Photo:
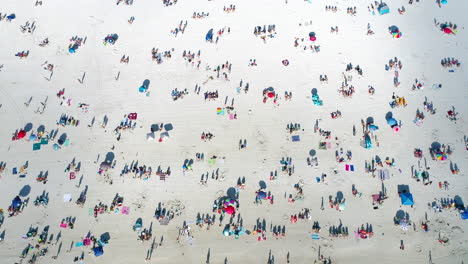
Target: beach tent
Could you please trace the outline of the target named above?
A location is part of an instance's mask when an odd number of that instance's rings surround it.
[[[168,139],[169,139],[169,134],[168,132],[164,132],[160,134],[160,141],[164,141]]]
[[[390,10],[387,4],[386,3],[382,3],[378,6],[378,10],[380,14],[381,15],[386,14],[390,12]]]
[[[402,205],[412,205],[410,206],[414,205],[413,197],[411,193],[401,193],[400,198],[401,196],[401,201]]]
[[[205,39],[207,41],[212,41],[213,39],[213,29],[210,29],[207,33]]]
[[[104,251],[103,253],[103,248],[102,246],[98,246],[98,247],[93,248],[94,254],[96,257],[103,255]]]

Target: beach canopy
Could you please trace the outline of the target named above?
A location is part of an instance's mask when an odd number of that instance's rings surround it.
[[[402,205],[414,205],[414,202],[413,197],[411,193],[401,193],[401,201]]]
[[[98,247],[93,248],[94,255],[97,257],[103,255],[104,251],[103,253],[103,248],[102,246],[98,246]]]

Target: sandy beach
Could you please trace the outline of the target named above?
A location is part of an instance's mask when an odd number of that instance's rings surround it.
[[[0,263],[376,263],[468,263],[468,209],[465,203],[468,198],[468,126],[464,120],[468,113],[468,78],[463,68],[468,60],[467,1],[411,1],[299,0],[272,1],[222,0],[133,0],[80,1],[40,0],[2,0],[0,6],[0,177]]]

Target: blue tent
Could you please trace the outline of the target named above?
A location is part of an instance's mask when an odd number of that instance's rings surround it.
[[[103,248],[102,246],[98,246],[98,247],[93,248],[94,254],[96,257],[103,255],[104,251],[103,253]]]
[[[402,205],[414,205],[414,202],[413,197],[411,193],[401,193],[401,201]]]
[[[468,219],[468,211],[466,211],[461,214],[461,218],[464,220]]]
[[[213,29],[210,29],[207,33],[205,39],[207,41],[212,41],[213,39]]]

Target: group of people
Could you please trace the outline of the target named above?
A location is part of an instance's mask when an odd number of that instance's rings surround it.
[[[446,68],[459,67],[461,66],[461,64],[458,59],[452,58],[445,58],[441,60],[441,63],[442,67]]]

